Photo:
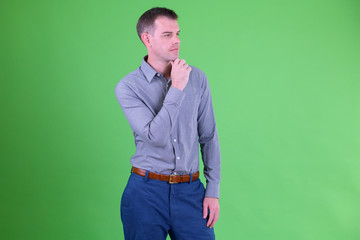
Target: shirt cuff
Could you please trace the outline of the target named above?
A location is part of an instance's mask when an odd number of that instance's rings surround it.
[[[220,198],[219,197],[219,193],[221,192],[219,191],[220,185],[216,183],[214,183],[208,182],[206,187],[205,196],[206,197]]]
[[[164,100],[164,103],[172,104],[176,104],[176,105],[178,108],[181,104],[185,96],[185,92],[179,89],[174,87],[170,87],[168,92]]]

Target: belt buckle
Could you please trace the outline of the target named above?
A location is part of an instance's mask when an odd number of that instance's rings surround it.
[[[168,183],[171,184],[175,184],[179,182],[173,182],[172,179],[173,176],[176,176],[176,174],[172,174],[169,176],[169,180]]]

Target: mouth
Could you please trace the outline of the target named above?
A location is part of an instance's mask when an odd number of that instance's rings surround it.
[[[171,49],[170,51],[174,52],[178,52],[180,50],[177,48],[175,49]]]

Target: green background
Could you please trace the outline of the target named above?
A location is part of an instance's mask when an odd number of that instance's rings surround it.
[[[1,156],[1,202],[0,239],[62,239],[123,239],[120,217],[120,198],[130,172],[130,159],[135,149],[131,130],[114,95],[114,87],[122,77],[139,66],[146,50],[138,38],[135,28],[139,16],[151,7],[162,6],[173,9],[178,13],[181,32],[181,57],[207,74],[212,92],[222,154],[222,172],[220,206],[220,217],[215,226],[217,239],[286,240],[360,240],[360,105],[360,2],[353,0],[329,0],[275,1],[271,0],[239,1],[162,1],[146,0],[130,2],[110,0],[96,1],[65,0],[59,1],[30,1],[2,0],[0,4],[1,38],[0,52]]]

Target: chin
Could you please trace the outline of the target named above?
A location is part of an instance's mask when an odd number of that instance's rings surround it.
[[[179,58],[179,54],[176,55],[171,58],[172,62],[173,61]]]
[[[171,57],[173,58],[168,58],[168,61],[173,61],[179,58],[177,57]]]

